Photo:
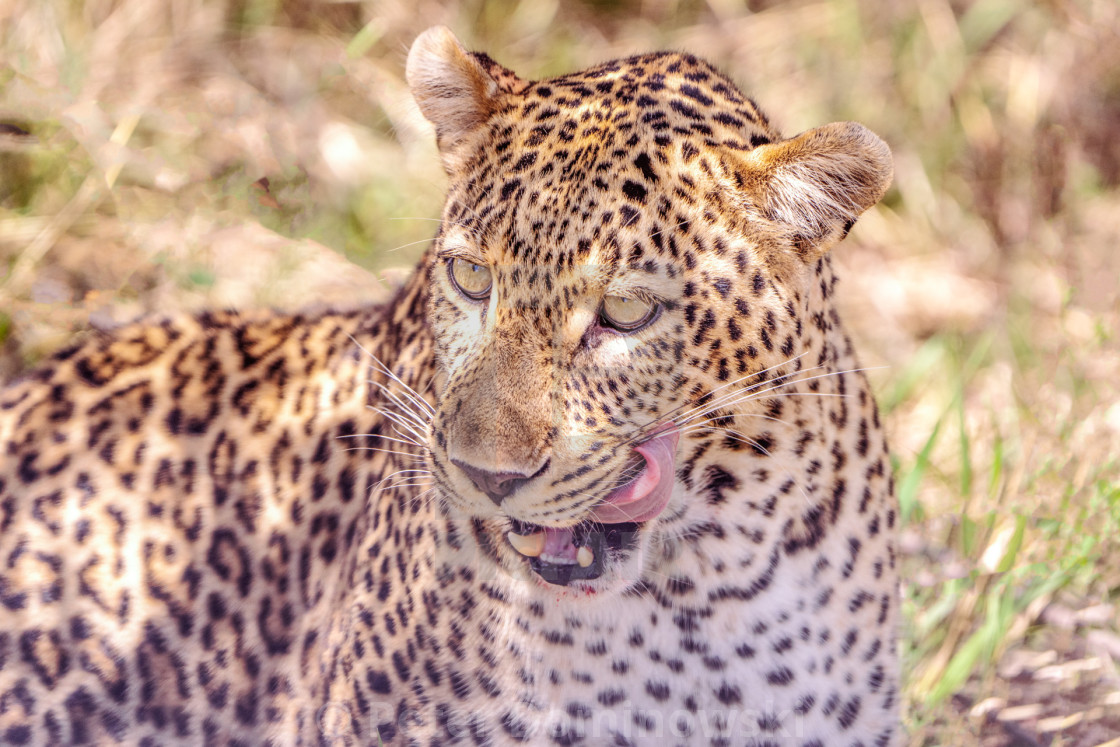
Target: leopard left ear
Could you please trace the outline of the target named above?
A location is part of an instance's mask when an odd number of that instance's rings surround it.
[[[893,179],[893,165],[889,148],[879,137],[859,123],[843,122],[826,125],[781,142],[761,145],[742,156],[742,168],[737,174],[742,185],[763,217],[777,224],[780,234],[788,238],[798,253],[806,260],[815,260],[845,237],[858,217],[882,198]]]
[[[406,66],[406,77],[413,95],[424,115],[435,127],[438,144],[446,165],[450,166],[454,156],[473,133],[479,130],[498,109],[501,99],[506,95],[521,92],[528,84],[484,54],[467,52],[448,28],[439,25],[421,33],[410,49]]]

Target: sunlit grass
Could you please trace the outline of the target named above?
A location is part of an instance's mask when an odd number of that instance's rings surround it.
[[[999,346],[990,332],[972,336],[936,337],[924,343],[883,394],[894,423],[901,409],[929,407],[934,418],[911,457],[897,456],[898,496],[905,527],[906,575],[911,582],[903,601],[908,625],[905,661],[914,738],[924,745],[958,743],[962,733],[979,742],[985,718],[964,708],[994,697],[1011,701],[1017,693],[1029,703],[1044,700],[1045,689],[1000,681],[999,662],[1013,648],[1044,651],[1059,644],[1048,634],[1042,613],[1058,600],[1058,606],[1114,605],[1120,585],[1120,467],[1114,443],[1097,443],[1098,449],[1079,451],[1078,430],[1107,414],[1110,401],[1098,397],[1111,383],[1084,378],[1026,336]],[[1060,419],[1042,411],[1062,406],[1040,386],[1034,396],[999,391],[994,402],[981,379],[992,376],[1002,366],[1011,373],[1010,388],[1060,381],[1071,413],[1081,409],[1088,420]],[[1067,639],[1051,662],[1100,654]],[[1100,629],[1116,634],[1115,611]],[[1070,744],[1097,744],[1071,737]]]

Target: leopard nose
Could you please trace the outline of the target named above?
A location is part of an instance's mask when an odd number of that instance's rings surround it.
[[[527,482],[544,472],[548,465],[547,461],[539,470],[531,474],[520,472],[493,472],[479,468],[453,458],[451,462],[461,469],[479,490],[487,495],[495,504],[500,506],[505,497]]]

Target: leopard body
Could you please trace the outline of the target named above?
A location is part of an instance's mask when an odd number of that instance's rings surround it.
[[[0,744],[539,744],[888,745],[898,740],[896,516],[886,443],[873,396],[838,317],[830,250],[888,187],[892,167],[886,145],[859,125],[837,123],[784,140],[750,99],[705,61],[680,52],[639,55],[559,78],[528,82],[435,28],[415,42],[407,70],[413,94],[435,128],[450,185],[440,232],[413,276],[389,304],[343,313],[216,312],[148,321],[93,335],[0,392]],[[568,578],[576,545],[596,537],[594,574]],[[526,537],[554,543],[555,555],[518,552]],[[610,310],[636,306],[647,316],[622,324]],[[641,506],[642,521],[618,520]]]

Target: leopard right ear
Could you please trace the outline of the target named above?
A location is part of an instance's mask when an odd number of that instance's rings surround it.
[[[461,145],[497,111],[501,100],[505,95],[520,93],[528,84],[510,71],[494,62],[484,54],[467,52],[448,28],[437,25],[422,33],[414,42],[409,52],[406,68],[406,77],[413,95],[423,114],[435,127],[438,146],[444,158],[445,165],[449,165]]]
[[[758,146],[739,159],[740,168],[737,174],[739,185],[750,197],[756,209],[783,233],[803,259],[815,261],[845,236],[858,217],[882,198],[892,181],[893,167],[890,149],[881,139],[865,127],[854,122],[839,122],[819,127],[787,140]]]

